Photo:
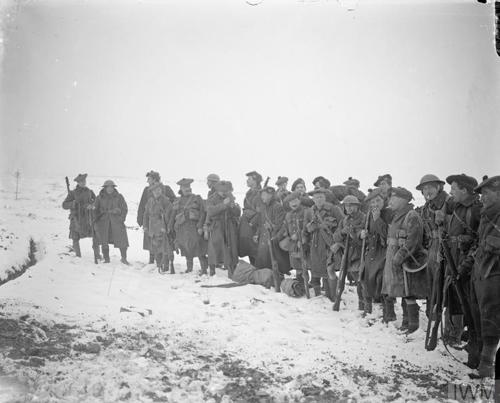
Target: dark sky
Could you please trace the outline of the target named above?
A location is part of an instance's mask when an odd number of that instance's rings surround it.
[[[254,8],[238,0],[216,1],[39,1],[3,7],[3,58],[1,98],[2,172],[10,172],[18,168],[30,175],[88,173],[112,176],[143,176],[148,169],[158,169],[167,178],[193,177],[202,178],[213,171],[232,181],[244,182],[243,173],[256,168],[265,175],[311,178],[321,174],[338,183],[352,175],[360,178],[365,189],[379,173],[391,172],[397,183],[412,187],[425,172],[444,177],[451,173],[500,174],[500,163],[492,154],[500,148],[500,127],[497,116],[500,109],[500,60],[493,51],[493,7],[472,1],[408,1],[402,2],[358,1],[354,12],[333,1],[264,1]]]

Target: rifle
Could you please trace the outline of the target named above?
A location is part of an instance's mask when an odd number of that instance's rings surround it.
[[[274,253],[272,242],[272,230],[268,230],[269,236],[267,241],[271,259],[273,276],[275,288],[275,291],[279,293],[280,291],[280,276],[278,264],[275,258]]]
[[[365,267],[365,255],[366,239],[367,235],[366,232],[368,228],[369,220],[370,216],[370,212],[368,212],[366,216],[365,226],[364,227],[365,233],[365,237],[362,242],[361,256],[360,260],[359,271],[358,282],[360,282],[364,273]]]
[[[264,184],[263,188],[267,187],[268,185],[268,183],[270,179],[270,177],[268,176],[265,181]]]
[[[451,278],[451,283],[457,295],[461,309],[471,337],[474,337],[477,333],[474,327],[474,323],[472,314],[471,305],[463,286],[458,280],[459,275],[457,269],[456,264],[453,258],[445,237],[445,239],[440,239],[441,243],[442,250],[445,258],[448,264],[447,268],[449,269],[448,273]]]
[[[267,242],[270,254],[272,268],[275,290],[276,292],[280,292],[280,282],[281,284],[280,278],[279,267],[274,255],[274,251],[272,243],[272,224],[268,217],[264,206],[263,205],[264,210],[263,211],[265,217],[265,221],[270,224],[270,228],[268,231],[268,238]]]
[[[68,195],[70,192],[70,185],[68,177],[66,175],[65,179],[67,191]]]
[[[425,349],[428,351],[432,351],[437,347],[438,331],[442,316],[443,304],[443,291],[444,275],[443,262],[440,262],[439,266],[434,276],[432,287],[428,323],[425,340]],[[441,236],[440,234],[440,241],[442,244]]]
[[[339,276],[340,278],[337,285],[336,298],[333,307],[333,311],[339,311],[341,298],[343,292],[345,287],[345,282],[347,274],[348,257],[349,245],[350,236],[347,235],[345,244],[344,249],[344,253],[342,258],[340,272]]]
[[[305,254],[303,248],[304,245],[303,242],[300,225],[298,217],[296,219],[297,232],[298,236],[298,242],[301,255],[302,276],[305,289],[305,293],[308,300],[310,297],[309,287],[308,283],[309,283],[307,264],[305,257]]]

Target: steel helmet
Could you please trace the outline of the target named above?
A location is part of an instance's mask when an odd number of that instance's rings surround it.
[[[443,185],[446,183],[440,179],[435,175],[431,174],[427,174],[422,177],[418,186],[416,186],[417,191],[418,190],[422,190],[422,188],[425,184],[432,183],[438,183],[442,185]]]

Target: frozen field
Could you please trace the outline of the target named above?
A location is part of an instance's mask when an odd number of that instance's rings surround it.
[[[111,263],[94,265],[90,240],[82,241],[82,259],[75,258],[68,251],[68,212],[60,208],[66,193],[63,178],[29,179],[22,180],[20,199],[14,201],[12,178],[3,177],[0,198],[0,281],[27,262],[30,238],[37,244],[36,263],[21,276],[0,286],[0,401],[57,401],[72,402],[131,401],[211,402],[251,401],[257,402],[376,401],[447,401],[449,383],[468,382],[468,369],[451,358],[440,344],[433,353],[424,350],[424,331],[419,330],[409,338],[395,330],[400,323],[385,325],[380,322],[381,310],[377,304],[371,317],[362,318],[357,310],[355,288],[347,287],[340,313],[332,313],[330,301],[323,297],[294,299],[259,286],[246,286],[229,289],[201,288],[202,284],[227,283],[227,273],[219,269],[215,278],[199,277],[196,273],[184,274],[184,260],[177,256],[175,275],[159,275],[153,265],[146,265],[147,255],[142,249],[142,233],[135,223],[137,205],[144,183],[142,179],[117,179],[118,186],[129,205],[128,226],[130,268],[119,264],[119,250],[112,250]],[[89,186],[96,191],[105,178],[90,178]],[[465,354],[454,351],[458,359],[463,360]],[[427,322],[422,312],[422,328]],[[205,188],[193,189],[205,193]]]

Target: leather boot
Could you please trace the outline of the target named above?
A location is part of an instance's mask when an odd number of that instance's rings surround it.
[[[72,247],[73,245],[73,250],[75,253],[76,257],[81,257],[81,251],[80,247],[79,240],[73,240]]]
[[[216,266],[214,265],[210,265],[209,268],[209,274],[210,276],[214,276],[216,272]]]
[[[336,278],[334,279],[328,279],[328,282],[330,293],[331,298],[330,298],[332,302],[335,302],[336,298],[337,291],[337,287],[338,279]]]
[[[170,260],[170,274],[175,274],[175,271],[174,264],[173,260]]]
[[[149,255],[149,264],[154,264],[155,262],[155,258],[154,254],[150,252]]]
[[[200,256],[199,259],[201,270],[201,274],[207,274],[208,268],[208,258],[205,256]]]
[[[104,263],[110,263],[110,257],[109,252],[110,254],[109,245],[103,245],[102,247],[102,251],[104,259]]]
[[[358,310],[363,311],[364,311],[364,300],[362,288],[361,283],[358,283],[357,286],[358,304]]]
[[[407,301],[408,321],[408,325],[407,334],[409,334],[415,332],[419,327],[419,312],[420,308],[418,304],[416,302],[410,303],[412,302]]]
[[[310,284],[312,287],[314,291],[315,296],[317,296],[321,295],[321,289],[320,278],[318,277],[312,277]]]
[[[408,323],[409,325],[408,319],[408,315],[407,304],[405,298],[402,298],[401,305],[403,313],[403,317],[401,326],[400,326],[399,330],[404,331],[408,330]]]
[[[483,348],[482,348],[479,366],[478,367],[478,373],[480,378],[493,378],[495,375],[495,367],[494,363],[498,345],[498,338],[492,338],[488,337],[487,339],[496,339],[496,342],[492,343],[491,344],[491,340],[484,340]]]
[[[121,263],[125,265],[130,265],[128,261],[127,260],[127,248],[120,248],[121,258]]]
[[[157,255],[156,253],[155,259],[157,267],[160,268],[162,264],[163,256],[163,254],[162,253],[158,253]]]
[[[94,246],[93,249],[94,255],[94,259],[97,260],[102,260],[102,255],[101,257],[99,246]]]
[[[193,271],[194,263],[192,258],[188,259],[189,258],[186,258],[186,262],[187,268],[186,273],[189,273]]]
[[[472,369],[477,369],[479,365],[481,352],[482,348],[477,336],[473,335],[469,340],[468,344],[463,349],[468,352],[468,357],[467,361],[465,365]]]
[[[385,322],[387,323],[392,321],[396,321],[396,314],[394,310],[395,298],[391,297],[386,297],[384,303],[385,301],[386,309],[386,318]]]
[[[371,314],[372,312],[372,298],[370,297],[365,297],[364,302],[364,313],[367,314]]]
[[[449,333],[448,331],[449,343],[451,345],[459,345],[461,342],[464,325],[463,320],[463,315],[451,315],[449,326],[450,325]]]
[[[329,284],[326,278],[323,278],[322,281],[323,286],[322,287],[324,292],[324,296],[328,298],[330,300],[332,300],[330,291]]]

